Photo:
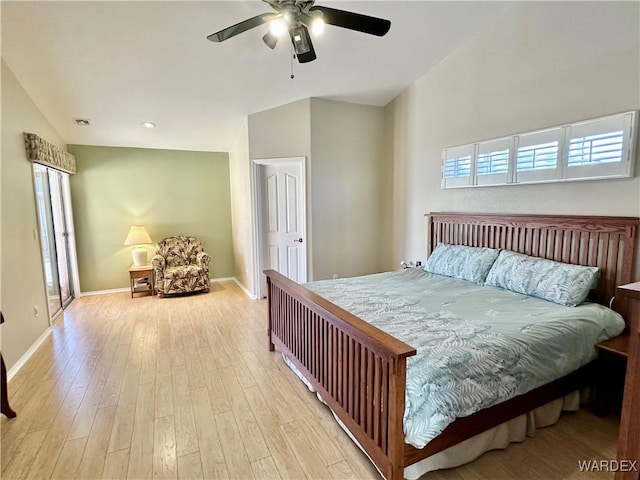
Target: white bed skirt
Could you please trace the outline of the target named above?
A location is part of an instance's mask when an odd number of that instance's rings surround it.
[[[531,437],[535,436],[536,429],[541,428],[555,424],[563,411],[578,411],[582,400],[587,400],[588,392],[574,392],[512,419],[409,466],[404,469],[404,479],[415,480],[431,471],[456,467],[471,462],[487,451],[507,448],[510,443],[524,441],[527,436]],[[312,392],[316,393],[320,401],[325,402],[313,386],[286,356],[282,354],[284,361]],[[333,411],[334,418],[362,451],[366,453]]]

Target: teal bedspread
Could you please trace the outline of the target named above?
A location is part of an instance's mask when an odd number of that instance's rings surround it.
[[[457,418],[467,416],[555,380],[587,364],[596,357],[595,344],[621,333],[625,323],[617,313],[598,304],[586,303],[576,307],[568,307],[494,287],[482,287],[470,282],[428,273],[420,269],[397,271],[360,277],[313,282],[305,285],[309,289],[417,349],[417,355],[408,359],[406,405],[404,420],[405,441],[417,448],[422,448]]]

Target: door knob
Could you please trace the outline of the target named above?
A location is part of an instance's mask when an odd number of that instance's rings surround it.
[[[303,239],[301,238],[297,239],[294,239],[294,243],[295,242],[303,243]]]

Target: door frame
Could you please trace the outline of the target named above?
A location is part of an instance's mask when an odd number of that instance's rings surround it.
[[[265,257],[264,253],[265,239],[264,207],[261,201],[264,188],[264,177],[262,173],[262,167],[267,165],[298,164],[301,169],[301,190],[302,233],[305,258],[305,281],[308,281],[309,265],[309,239],[307,232],[306,156],[297,157],[265,158],[251,160],[251,219],[253,230],[252,248],[254,261],[252,275],[255,295],[259,299],[265,297],[267,293],[263,279],[263,274]]]
[[[53,325],[54,320],[63,314],[64,310],[75,298],[79,298],[79,275],[75,237],[75,232],[73,228],[73,214],[71,206],[70,174],[61,171],[48,165],[33,162],[32,169],[32,180],[34,199],[36,206],[37,229],[34,229],[34,237],[37,236],[44,283],[44,292],[47,299],[47,309],[49,326]],[[42,241],[42,231],[36,186],[36,171],[37,167],[43,168],[47,174],[47,191],[49,198],[49,214],[53,230],[53,225],[51,197],[49,175],[50,170],[60,174],[60,192],[62,203],[62,215],[65,222],[67,254],[67,265],[69,269],[71,295],[70,299],[65,305],[62,301],[62,297],[59,291],[61,308],[55,312],[51,311],[46,281],[46,275]],[[57,244],[54,239],[54,248],[56,267],[57,271]],[[58,270],[57,277],[61,274]]]

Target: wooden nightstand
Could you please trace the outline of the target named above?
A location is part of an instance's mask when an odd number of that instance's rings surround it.
[[[612,408],[619,409],[622,404],[622,399],[624,388],[624,380],[629,349],[629,342],[630,338],[628,334],[624,334],[600,343],[596,345],[599,355],[598,364],[596,392],[594,402],[594,409],[596,414],[600,416],[606,416]]]
[[[640,409],[640,282],[617,287],[616,294],[627,300],[630,304],[627,321],[629,326],[629,339],[628,363],[625,381],[625,389],[619,433],[617,456],[618,461],[627,460],[633,460],[640,461],[640,417],[638,413]],[[636,467],[635,471],[616,472],[615,480],[640,480],[640,473]]]
[[[628,334],[624,334],[617,337],[612,338],[597,345],[596,347],[601,353],[605,352],[623,357],[626,359],[628,357],[629,347],[629,342],[630,338]]]
[[[143,293],[150,292],[151,295],[155,295],[154,276],[154,271],[151,265],[137,267],[132,265],[129,269],[131,296],[133,299],[134,293]],[[145,285],[140,283],[140,279],[147,279],[147,283]]]

